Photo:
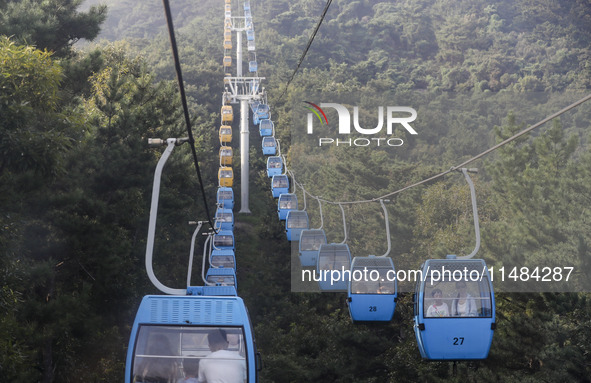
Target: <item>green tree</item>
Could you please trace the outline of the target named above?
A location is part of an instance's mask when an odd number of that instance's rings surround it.
[[[93,40],[99,33],[101,23],[106,19],[106,6],[92,6],[88,12],[81,12],[77,11],[83,0],[19,0],[5,2],[0,9],[0,35],[14,36],[20,43],[35,46],[39,49],[46,49],[54,52],[59,56],[64,56],[69,54],[74,43],[81,39]]]
[[[51,53],[26,46],[17,45],[5,37],[0,37],[0,100],[0,112],[3,117],[0,123],[0,149],[4,153],[0,165],[0,177],[8,172],[23,172],[29,170],[45,175],[63,170],[62,157],[64,153],[70,146],[76,128],[80,128],[80,117],[68,110],[60,108],[58,94],[60,83],[62,79],[62,69],[51,57]]]

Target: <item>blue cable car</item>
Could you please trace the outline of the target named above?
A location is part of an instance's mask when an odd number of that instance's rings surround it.
[[[216,234],[214,234],[213,239],[213,246],[215,249],[228,250],[235,250],[234,239],[234,235],[232,231],[226,230],[221,230]]]
[[[263,137],[262,140],[262,149],[263,155],[268,155],[275,156],[277,153],[277,143],[274,137],[270,136],[271,137]]]
[[[199,380],[212,382],[217,380],[221,374],[231,381],[255,383],[260,365],[260,356],[257,352],[252,327],[247,310],[242,299],[237,296],[235,285],[219,286],[189,286],[185,289],[172,289],[162,284],[153,273],[152,262],[161,169],[177,143],[179,139],[167,139],[167,148],[161,157],[155,172],[146,255],[146,266],[149,277],[154,286],[165,293],[173,295],[146,295],[140,304],[132,329],[128,349],[124,379],[126,383],[146,382],[176,382],[187,379],[189,370],[199,370]],[[199,222],[192,238],[193,242],[203,223]]]
[[[307,212],[302,210],[290,210],[287,215],[285,224],[287,239],[290,241],[299,241],[301,233],[304,230],[309,229],[309,218]]]
[[[263,119],[261,120],[260,121],[259,128],[259,132],[261,137],[272,136],[274,132],[274,123],[269,119]]]
[[[397,285],[395,269],[391,257],[382,257],[370,256],[368,257],[354,257],[351,266],[351,276],[348,289],[348,297],[347,301],[351,318],[353,322],[360,321],[391,321],[395,310],[397,298]]]
[[[227,346],[225,353],[236,357],[223,359],[215,358],[215,364],[224,370],[236,371],[238,381],[252,383],[257,382],[260,356],[257,352],[253,331],[248,312],[242,299],[236,296],[216,296],[220,291],[233,289],[228,287],[204,287],[192,288],[196,296],[163,296],[153,295],[145,296],[140,305],[133,325],[128,349],[125,376],[125,383],[154,381],[175,382],[182,380],[191,365],[206,366],[214,356],[209,345],[221,336]],[[217,370],[208,369],[213,375]],[[206,377],[209,381],[214,376]]]
[[[289,191],[289,180],[287,176],[288,175],[281,174],[277,175],[273,175],[271,184],[272,192],[274,198],[278,198],[281,194],[290,192]]]
[[[236,261],[235,254],[234,250],[224,250],[214,249],[211,253],[210,258],[210,262],[213,268],[231,268],[236,269]]]
[[[257,72],[258,68],[257,61],[252,60],[254,61],[249,61],[249,72]]]
[[[283,162],[280,156],[272,156],[267,158],[267,174],[269,178],[276,176],[274,175],[279,175],[283,173]]]
[[[262,119],[268,119],[270,118],[269,107],[267,104],[259,104],[256,108],[253,113],[253,123],[254,125],[258,125]]]
[[[316,229],[312,229],[308,230],[303,230],[301,233],[299,243],[299,258],[302,267],[316,266],[320,246],[327,243],[326,236],[324,230]]]
[[[216,227],[220,230],[227,230],[232,231],[234,227],[234,215],[231,209],[218,208],[216,211],[215,218],[215,223]]]
[[[206,281],[217,286],[233,286],[237,288],[236,279],[236,272],[234,268],[214,268],[210,267],[206,274]]]
[[[284,193],[279,195],[278,200],[278,215],[280,220],[286,220],[288,213],[293,210],[298,210],[298,202],[297,195],[292,193]]]
[[[261,104],[261,102],[257,100],[255,100],[249,103],[250,107],[254,115],[254,112],[255,114],[257,110],[259,105]]]
[[[250,5],[249,1],[245,1],[244,3],[244,7],[243,5],[245,11],[248,10],[250,10]]]
[[[348,285],[347,275],[349,274],[351,262],[351,254],[347,244],[342,244],[333,243],[329,244],[322,244],[319,249],[317,264],[317,274],[319,277],[319,286],[322,291],[347,291]]]
[[[266,119],[270,118],[270,109],[268,104],[261,104],[263,103],[259,104],[256,110],[256,112],[259,117],[259,119]]]
[[[418,281],[414,297],[414,329],[421,356],[426,359],[435,360],[474,360],[487,358],[496,326],[494,295],[489,273],[484,260],[478,259],[454,259],[454,255],[444,260],[427,260],[422,267],[423,279]]]
[[[254,41],[255,39],[254,30],[251,29],[246,31],[247,33],[247,41]]]
[[[232,210],[234,206],[234,196],[233,189],[228,187],[219,187],[217,191],[217,204],[223,208]]]

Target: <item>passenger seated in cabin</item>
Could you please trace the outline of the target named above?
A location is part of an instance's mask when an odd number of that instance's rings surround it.
[[[365,282],[368,295],[369,294],[375,294],[379,293],[380,289],[380,285],[378,281],[374,281],[370,280],[366,282]]]
[[[394,294],[395,290],[395,285],[393,281],[389,281],[386,276],[382,275],[380,277],[379,287],[377,291],[378,294]]]
[[[198,383],[197,377],[199,370],[199,360],[195,358],[192,358],[183,360],[183,369],[185,378],[178,381],[178,383]]]
[[[322,265],[320,269],[323,270],[333,270],[334,268],[334,261],[325,261]]]
[[[287,179],[283,178],[278,178],[280,179],[276,179],[275,187],[282,188],[287,188],[288,186],[288,184]]]
[[[351,289],[354,294],[367,294],[372,292],[367,282],[361,281],[357,281],[359,282],[353,282],[352,289]]]
[[[150,356],[143,359],[138,369],[135,378],[135,382],[152,383],[172,383],[177,381],[177,363],[175,359],[170,357],[174,355],[169,340],[166,336],[159,334],[153,336],[149,341],[146,354]]]
[[[305,251],[318,250],[319,246],[319,245],[316,244],[315,238],[311,237],[304,237],[304,238],[301,245],[302,250]]]
[[[227,350],[229,344],[227,338],[225,331],[218,329],[214,329],[208,335],[208,340],[211,353],[206,357],[201,360],[199,369],[198,378],[198,383],[244,383],[246,379],[246,363],[245,359],[241,357],[239,353]]]
[[[217,247],[221,246],[226,247],[230,247],[233,245],[233,241],[231,236],[221,235],[217,235],[214,241],[214,245]]]
[[[433,304],[428,308],[426,316],[429,317],[449,317],[449,308],[447,303],[443,302],[442,299],[443,294],[441,290],[436,288],[432,290],[431,295],[435,300]]]
[[[453,300],[452,305],[452,311],[451,309],[452,316],[477,316],[477,307],[474,299],[467,292],[467,287],[466,282],[462,281],[458,281],[456,284],[456,288],[458,292],[457,297]]]

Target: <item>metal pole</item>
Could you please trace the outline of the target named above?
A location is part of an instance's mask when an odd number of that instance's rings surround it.
[[[249,123],[248,119],[249,113],[249,105],[248,100],[240,100],[240,142],[241,164],[241,208],[239,213],[251,213],[249,206]]]
[[[237,73],[236,77],[242,77],[242,31],[238,30],[236,34],[237,40],[237,45],[236,49],[237,57],[236,55]]]
[[[165,286],[157,279],[154,272],[152,263],[155,238],[155,233],[157,217],[161,178],[162,171],[165,164],[173,150],[178,139],[170,138],[166,140],[167,146],[156,167],[153,183],[152,195],[146,251],[145,260],[145,265],[148,276],[153,285],[159,290],[166,294],[175,295],[186,295],[186,289],[176,289]]]
[[[481,241],[480,235],[479,220],[477,205],[475,189],[474,185],[468,173],[469,172],[477,172],[477,169],[472,168],[470,169],[464,168],[460,168],[465,178],[469,185],[470,189],[472,205],[475,234],[476,242],[474,250],[469,255],[457,257],[459,259],[470,259],[474,257],[477,253],[479,249]]]

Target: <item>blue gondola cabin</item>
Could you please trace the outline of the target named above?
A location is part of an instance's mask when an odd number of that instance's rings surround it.
[[[299,259],[302,267],[315,267],[317,263],[318,254],[320,246],[327,243],[326,236],[324,230],[314,229],[309,230],[303,230],[300,237],[299,248]]]
[[[433,360],[474,360],[487,358],[496,326],[494,296],[488,270],[484,261],[479,259],[464,260],[460,259],[447,259],[443,260],[427,260],[422,269],[424,275],[423,280],[418,282],[414,298],[415,333],[422,358]]]
[[[267,176],[270,178],[283,173],[283,162],[280,156],[272,156],[268,157],[266,169],[267,169]]]
[[[262,119],[261,121],[260,119],[259,130],[260,136],[263,137],[272,136],[274,132],[274,122],[269,119]]]
[[[271,184],[272,190],[272,194],[274,198],[278,198],[281,194],[286,193],[288,193],[289,189],[289,180],[287,176],[288,175],[279,174],[281,175],[273,175]]]
[[[319,250],[317,263],[316,272],[319,277],[319,286],[322,291],[347,291],[348,287],[348,282],[347,275],[349,274],[344,272],[350,270],[351,262],[351,254],[347,244],[330,243],[321,245]]]
[[[248,313],[242,299],[236,296],[213,296],[212,293],[225,288],[203,287],[199,289],[201,296],[159,296],[153,295],[144,297],[139,308],[133,325],[128,349],[125,376],[125,383],[142,382],[176,382],[184,380],[193,369],[203,381],[212,381],[222,376],[231,378],[238,382],[256,383],[259,369],[256,346]],[[216,342],[224,344],[223,360],[216,356],[214,351]]]
[[[234,194],[232,189],[228,187],[219,187],[216,194],[216,201],[218,205],[219,206],[225,209],[233,209],[234,205]]]
[[[264,155],[268,155],[275,156],[277,153],[277,143],[274,137],[270,136],[272,137],[263,137],[262,142],[262,151]]]
[[[309,229],[309,220],[308,215],[306,211],[292,210],[288,212],[286,219],[285,228],[288,241],[299,241],[301,233],[304,230]]]
[[[278,200],[278,214],[279,220],[285,220],[289,212],[293,210],[298,210],[298,202],[297,195],[292,193],[284,193],[279,195]]]
[[[395,269],[392,259],[388,257],[382,257],[370,256],[368,257],[354,257],[351,266],[351,277],[349,282],[348,295],[347,301],[351,318],[354,322],[361,321],[391,321],[395,310],[397,298],[397,286]]]

